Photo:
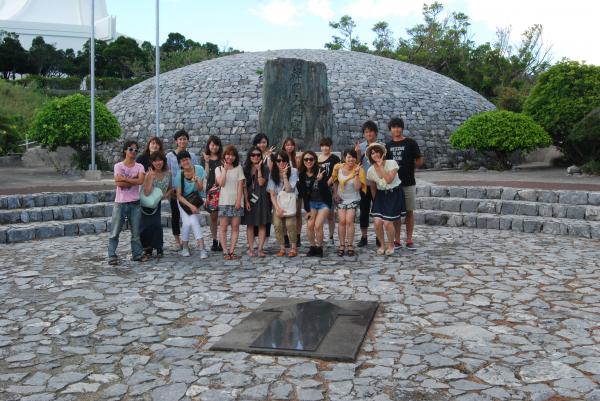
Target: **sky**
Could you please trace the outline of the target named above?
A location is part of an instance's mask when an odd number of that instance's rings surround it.
[[[164,42],[168,32],[179,32],[187,38],[200,42],[213,42],[223,49],[230,47],[244,51],[255,51],[298,48],[322,49],[335,33],[328,25],[328,21],[337,21],[343,15],[350,15],[357,24],[356,32],[360,40],[370,45],[375,36],[371,29],[377,21],[386,21],[396,37],[406,37],[406,29],[422,22],[423,0],[180,0],[160,0],[160,42]],[[600,14],[600,0],[572,0],[568,1],[544,0],[448,0],[442,2],[445,12],[463,12],[469,17],[471,24],[470,31],[473,41],[477,44],[494,41],[497,28],[511,27],[511,41],[515,46],[519,44],[521,33],[534,24],[540,24],[544,26],[543,43],[551,49],[552,60],[556,62],[564,58],[600,65],[600,25],[596,22]],[[116,17],[116,26],[119,33],[141,40],[155,41],[155,0],[106,0],[108,13]]]

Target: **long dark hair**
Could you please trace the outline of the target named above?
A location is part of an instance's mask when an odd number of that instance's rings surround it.
[[[164,153],[164,147],[163,142],[159,137],[153,136],[147,142],[143,152],[142,155],[149,157],[150,157],[150,153],[149,146],[151,142],[155,142],[159,145],[159,149],[158,152]]]
[[[290,164],[290,158],[285,150],[281,150],[274,154],[273,161],[273,165],[271,171],[271,179],[275,182],[276,186],[280,184],[280,172],[279,167],[277,163],[277,158],[281,158],[288,163],[289,167],[287,171],[288,180],[291,174],[291,170],[292,166]]]
[[[294,150],[289,156],[290,160],[289,163],[290,163],[292,167],[297,168],[296,161],[296,150],[297,146],[295,140],[291,137],[287,137],[284,141],[282,147],[282,149],[285,153],[285,150],[286,144],[290,143],[294,145]]]
[[[318,164],[318,160],[317,156],[315,152],[311,150],[310,150],[303,152],[300,165],[298,168],[299,173],[304,173],[305,175],[308,171],[308,170],[304,163],[304,158],[307,154],[314,158],[314,160],[312,168],[310,172],[314,175],[317,175],[319,169]]]
[[[219,160],[223,159],[222,158],[223,148],[221,140],[218,136],[214,135],[210,135],[205,146],[204,154],[211,155],[210,146],[211,143],[215,143],[214,144],[219,146],[219,150],[217,154]]]
[[[247,152],[246,157],[246,161],[245,159],[243,170],[244,168],[244,174],[246,178],[247,182],[251,179],[251,176],[253,164],[251,160],[251,155],[253,151],[263,154],[257,146],[251,146]],[[261,159],[258,160],[262,160],[262,157]]]
[[[262,133],[257,133],[253,138],[252,142],[252,146],[257,146],[264,138],[267,142],[267,147],[268,147],[270,142],[268,137],[266,134]]]

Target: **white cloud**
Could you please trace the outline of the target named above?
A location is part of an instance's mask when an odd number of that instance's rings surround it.
[[[335,16],[333,11],[329,0],[308,0],[307,4],[308,12],[327,21],[331,20]]]
[[[289,0],[273,0],[262,4],[257,9],[251,9],[252,13],[261,17],[272,24],[281,25],[298,25],[298,19],[301,13],[298,7]]]
[[[556,62],[564,57],[576,60],[584,60],[592,64],[600,65],[600,47],[595,44],[596,39],[600,36],[600,29],[596,19],[600,13],[600,2],[593,0],[572,0],[568,2],[553,0],[504,0],[500,2],[495,2],[476,0],[465,0],[467,7],[466,13],[472,21],[481,22],[493,31],[498,27],[512,26],[512,38],[514,42],[518,42],[522,33],[533,24],[542,24],[544,29],[543,37],[545,44],[552,45],[552,53]]]
[[[424,0],[354,0],[344,8],[344,12],[350,15],[354,20],[367,19],[384,19],[393,16],[406,16],[416,14],[420,14],[423,6]]]

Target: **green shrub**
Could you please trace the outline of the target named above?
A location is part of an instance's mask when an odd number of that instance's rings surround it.
[[[499,168],[509,168],[511,164],[509,158],[516,150],[525,153],[536,148],[548,146],[552,143],[550,136],[528,116],[507,111],[491,111],[474,115],[461,125],[450,137],[450,143],[453,147],[464,150],[473,149],[480,153],[490,153],[496,156],[499,163]]]
[[[591,160],[587,162],[581,167],[583,172],[587,174],[600,175],[600,160]]]
[[[17,153],[21,151],[21,144],[24,140],[19,130],[19,122],[17,117],[9,117],[0,113],[0,155],[6,155],[10,153]]]
[[[600,160],[600,106],[589,113],[579,122],[574,126],[567,138],[567,143],[572,151],[576,153],[579,159],[585,162]]]
[[[143,81],[148,78],[141,77],[135,78],[127,78],[105,77],[95,77],[95,83],[96,89],[100,90],[115,91],[122,91],[134,85]],[[88,90],[90,87],[90,79],[89,75],[86,79],[86,83]]]
[[[523,106],[524,112],[529,115],[545,129],[552,136],[554,143],[572,162],[579,163],[583,161],[578,156],[576,151],[570,147],[567,139],[574,125],[593,109],[600,106],[600,66],[582,64],[572,61],[565,61],[555,65],[539,76],[538,81]]]
[[[52,100],[36,115],[30,129],[31,136],[43,146],[53,149],[59,146],[71,146],[79,152],[84,151],[90,144],[90,97],[78,94],[66,97]],[[96,100],[95,105],[95,141],[110,141],[118,138],[121,131],[118,122],[105,105]]]
[[[35,75],[30,75],[19,80],[19,84],[25,87],[49,90],[79,90],[81,85],[81,80],[78,76],[62,77],[46,77]]]

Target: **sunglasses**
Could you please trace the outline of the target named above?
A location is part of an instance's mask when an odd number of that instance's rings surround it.
[[[260,157],[263,155],[260,153],[253,153],[249,156],[254,157]]]
[[[138,151],[138,149],[137,148],[129,147],[128,146],[127,151],[135,153],[139,152]]]
[[[306,162],[314,162],[315,159],[313,158],[304,158],[303,160]]]
[[[277,159],[276,162],[279,163],[285,162],[285,160],[281,159]]]

